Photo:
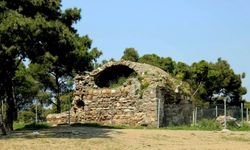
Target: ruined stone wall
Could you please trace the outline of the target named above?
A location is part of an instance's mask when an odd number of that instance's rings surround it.
[[[77,101],[84,100],[85,105],[84,108],[80,108],[75,104],[74,108],[73,106],[74,111],[80,122],[99,122],[107,124],[134,124],[132,125],[150,123],[155,122],[155,111],[156,107],[155,103],[155,95],[153,91],[152,94],[147,94],[140,98],[140,90],[141,85],[138,79],[134,78],[135,79],[130,79],[121,86],[113,89],[101,88],[103,89],[85,89],[83,87],[78,90],[86,90],[80,95],[76,96],[74,100]]]
[[[122,61],[120,62],[110,62],[88,74],[84,76],[78,76],[75,78],[76,84],[76,90],[72,108],[79,122],[96,122],[108,124],[119,124],[142,125],[150,125],[154,126],[158,124],[158,117],[161,125],[163,124],[164,118],[164,105],[165,101],[172,99],[171,94],[167,96],[161,96],[167,93],[173,93],[174,84],[173,83],[175,79],[171,78],[169,74],[158,68],[150,65],[126,61]],[[101,88],[97,86],[95,82],[95,78],[108,68],[111,68],[118,65],[126,66],[133,70],[138,74],[137,77],[129,78],[122,86],[115,88],[110,89],[108,88]],[[79,101],[84,101],[84,107],[78,105]],[[165,90],[159,90],[158,92],[158,86]],[[114,74],[118,70],[114,70]],[[164,92],[162,95],[158,93]],[[159,103],[159,99],[161,99],[161,103]]]
[[[168,103],[176,100],[176,96],[173,90],[177,87],[178,81],[173,78],[167,73],[159,68],[146,64],[127,61],[121,61],[119,62],[109,62],[97,69],[84,75],[79,75],[75,77],[75,83],[76,87],[72,104],[71,116],[71,122],[89,123],[94,122],[106,124],[111,124],[144,125],[155,126],[159,124],[163,127],[166,120],[166,110],[165,108]],[[111,88],[104,86],[107,84],[102,82],[109,82],[108,80],[116,77],[115,74],[122,75],[122,71],[125,73],[137,74],[129,78],[120,86]],[[51,118],[46,118],[53,122],[53,114]]]

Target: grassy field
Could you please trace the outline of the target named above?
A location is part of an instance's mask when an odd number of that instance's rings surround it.
[[[87,127],[83,126],[79,127],[63,126],[38,130],[39,134],[33,130],[18,130],[14,132],[6,137],[0,137],[0,150],[10,150],[14,149],[21,150],[52,150],[56,149],[65,150],[69,149],[74,150],[111,150],[143,149],[154,150],[168,149],[195,150],[207,149],[216,150],[233,150],[237,149],[242,150],[248,150],[250,147],[250,132],[242,132],[236,131],[232,132],[210,131],[193,131],[177,130],[155,129],[117,129],[98,127]]]

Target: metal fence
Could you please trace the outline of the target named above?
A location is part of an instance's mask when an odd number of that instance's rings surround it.
[[[235,118],[237,122],[249,121],[249,113],[248,108],[244,108],[244,105],[238,106],[228,106],[227,104],[226,108],[223,104],[213,105],[209,104],[211,105],[202,106],[190,104],[167,104],[169,105],[165,105],[164,116],[164,126],[175,125],[187,125],[196,124],[200,121],[204,119],[214,120],[218,118],[220,116],[224,116],[225,112],[227,117],[228,116]]]

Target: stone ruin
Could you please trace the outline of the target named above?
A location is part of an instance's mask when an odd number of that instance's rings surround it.
[[[189,103],[190,99],[190,92],[184,89],[181,81],[175,79],[161,69],[151,65],[127,61],[121,61],[117,62],[111,61],[98,68],[95,70],[84,75],[77,75],[75,78],[75,89],[74,96],[70,113],[71,123],[93,123],[127,125],[160,126],[167,126],[171,122],[167,119],[170,118],[169,113],[169,105],[177,103]],[[67,123],[69,117],[66,112],[61,114],[52,114],[47,116],[47,122],[54,124],[60,124]],[[183,117],[185,115],[185,111],[176,110],[174,114],[171,115]],[[118,84],[114,84],[121,78],[126,78],[125,82]]]

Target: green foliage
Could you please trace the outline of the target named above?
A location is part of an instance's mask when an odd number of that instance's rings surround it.
[[[144,97],[143,96],[143,94],[146,88],[147,89],[148,88],[150,84],[147,80],[143,79],[142,81],[141,79],[140,92],[139,90],[140,98]]]
[[[250,102],[249,101],[245,101],[244,106],[246,108],[250,109]]]
[[[39,86],[26,67],[22,64],[21,63],[18,67],[18,69],[14,78],[13,77],[13,82],[15,85],[15,98],[17,105],[17,109],[20,110],[25,109],[31,106],[33,102],[34,97],[36,96],[39,91]]]
[[[178,79],[186,81],[190,81],[192,76],[192,74],[191,67],[186,64],[182,62],[178,62],[175,66],[175,69],[174,74],[176,77]]]
[[[34,121],[35,119],[35,113],[31,111],[21,111],[20,113],[19,111],[18,118],[18,122],[29,123]]]
[[[14,130],[19,130],[23,128],[24,128],[25,124],[25,123],[18,122],[14,122],[13,126]]]
[[[126,77],[122,77],[124,76],[120,77],[116,80],[111,80],[109,83],[109,88],[114,88],[124,85],[122,84],[126,82],[128,78]]]
[[[183,125],[179,126],[169,125],[168,127],[164,128],[160,128],[162,131],[162,129],[173,130],[193,130],[212,131],[219,131],[223,129],[223,127],[218,123],[214,120],[204,119],[200,121],[199,121],[197,125]],[[83,124],[79,123],[75,123],[77,124],[73,124],[70,126],[77,127],[91,127],[100,128],[119,129],[157,129],[154,127],[150,127],[152,126],[147,127],[143,126],[122,125],[104,125],[97,123],[85,123]],[[235,131],[250,131],[250,127],[249,124],[246,123],[240,127],[231,127],[230,130]]]
[[[159,57],[158,55],[154,54],[147,54],[139,58],[139,62],[141,63],[145,63],[153,65],[158,67],[171,74],[174,72],[175,62],[171,59],[173,58],[167,57]]]
[[[45,107],[49,107],[52,103],[51,99],[52,101],[52,94],[48,92],[41,90],[40,90],[36,96],[36,98],[40,104],[41,106]]]
[[[71,84],[66,84],[68,79],[73,77],[75,73],[83,72],[86,70],[91,70],[93,67],[93,63],[102,53],[96,48],[91,49],[92,40],[87,36],[80,36],[72,25],[81,19],[80,9],[75,8],[71,9],[61,10],[61,0],[39,0],[19,1],[1,0],[0,5],[0,62],[3,67],[0,70],[0,90],[1,98],[7,97],[7,124],[9,129],[11,130],[13,121],[16,117],[17,108],[24,109],[28,107],[32,103],[32,99],[36,98],[44,101],[44,94],[35,95],[38,93],[48,93],[47,97],[56,99],[57,102],[49,101],[57,106],[57,112],[61,112],[61,104],[60,95],[65,92],[68,93],[72,88]],[[19,66],[23,61],[28,59],[31,63],[29,71],[30,75]]]
[[[233,121],[227,121],[227,128],[229,129],[233,129],[240,128],[239,124],[237,122]]]
[[[69,111],[70,108],[71,110],[71,106],[73,98],[73,92],[69,92],[67,93],[62,93],[61,97],[60,95],[61,104],[61,108],[62,112]],[[57,109],[56,105],[53,105],[50,113],[54,113],[58,110]]]
[[[221,125],[217,122],[214,120],[202,119],[202,120],[198,122],[197,128],[201,130],[210,130],[208,131],[215,130],[221,130]]]
[[[130,61],[137,62],[139,59],[139,55],[136,49],[132,48],[126,48],[123,53],[124,53],[121,59]]]
[[[177,63],[168,57],[164,58],[165,57],[160,57],[155,54],[147,54],[139,58],[139,62],[153,65],[162,69],[176,77],[178,79],[183,80],[190,84],[193,89],[191,93],[193,96],[193,101],[204,103],[223,103],[222,98],[218,97],[219,98],[213,98],[213,94],[222,94],[225,96],[230,96],[231,100],[229,104],[232,105],[239,105],[242,101],[242,95],[245,95],[247,91],[245,87],[242,87],[242,80],[245,76],[245,73],[241,74],[235,74],[235,73],[226,60],[223,60],[220,58],[214,63],[203,60],[198,62],[194,63],[190,66],[182,62]]]
[[[237,74],[235,74],[226,60],[223,60],[219,58],[217,62],[215,63],[209,63],[205,61],[201,61],[192,65],[193,78],[193,82],[192,85],[196,86],[198,89],[197,83],[198,83],[202,85],[199,91],[198,96],[199,96],[204,100],[211,103],[221,103],[223,102],[218,99],[212,99],[213,94],[224,94],[225,96],[229,95],[231,99],[230,104],[233,105],[239,105],[242,100],[242,95],[246,94],[246,90],[242,85],[241,80],[241,76]]]
[[[41,122],[45,121],[46,120],[46,116],[51,113],[53,113],[53,110],[52,109],[44,108],[44,106],[38,103],[37,106],[34,104],[24,110],[19,111],[18,114],[17,122],[27,123],[31,123],[35,121],[36,117],[36,106],[37,108],[37,113],[38,121]]]
[[[211,131],[219,131],[223,129],[223,127],[218,123],[214,120],[203,119],[197,124],[199,125],[193,126],[186,125],[178,126],[170,126],[166,128],[161,128],[159,129],[182,130],[194,130]],[[89,127],[103,128],[118,129],[156,129],[155,127],[149,126],[148,127],[142,126],[123,125],[103,125],[96,123],[86,123],[84,124],[74,124],[71,126],[78,127],[82,127],[80,126]],[[232,131],[250,131],[250,127],[249,123],[245,123],[240,127],[234,127],[228,128]]]
[[[73,98],[73,92],[68,92],[70,93],[64,93],[63,96],[62,94],[60,98],[62,102],[62,111],[64,112],[65,111],[69,111],[67,110],[71,109],[71,105]]]
[[[62,18],[62,22],[63,22],[69,27],[70,27],[79,20],[81,19],[81,15],[80,14],[81,10],[77,8],[69,8],[71,9],[66,9],[62,15],[61,18]],[[72,27],[73,31],[75,31],[77,30],[74,30]]]
[[[121,86],[127,81],[131,78],[136,78],[137,76],[138,75],[134,72],[135,73],[131,73],[128,77],[124,76],[120,76],[116,79],[112,80],[109,81],[109,85],[108,88],[115,88]]]
[[[248,122],[243,122],[238,130],[239,132],[239,130],[244,131],[250,131],[250,123]]]
[[[227,127],[229,130],[236,131],[250,131],[250,126],[249,122],[245,122],[237,124],[233,122],[229,122],[227,123]]]
[[[146,80],[144,78],[141,82],[141,89],[142,91],[147,88],[149,88],[147,87],[151,84]]]
[[[139,58],[139,62],[141,63],[145,63],[150,64],[154,66],[156,66],[160,68],[162,68],[160,60],[161,60],[161,58],[155,54],[145,54],[147,55],[143,55],[143,56]]]
[[[214,120],[204,119],[200,121],[199,121],[197,125],[193,125],[191,126],[187,125],[177,126],[170,126],[165,129],[176,130],[197,130],[214,131],[219,131],[223,129],[223,126],[221,125],[213,119]],[[236,124],[233,122],[228,122],[227,126],[227,130],[228,129],[232,131],[250,131],[250,124],[246,122],[245,122],[240,126]]]

